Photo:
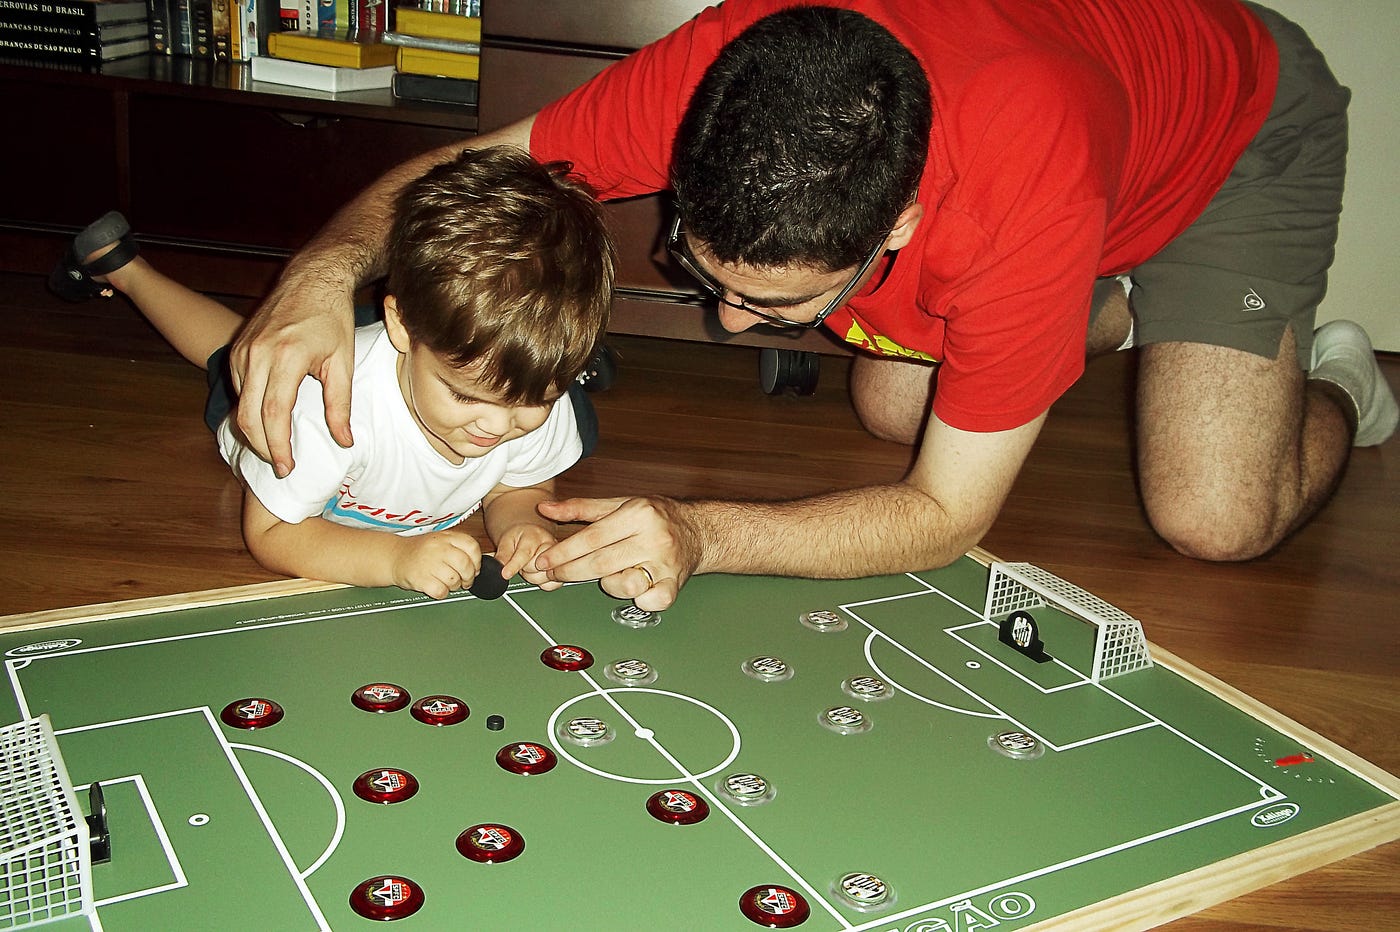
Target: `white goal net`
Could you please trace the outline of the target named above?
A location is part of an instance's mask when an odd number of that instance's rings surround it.
[[[0,929],[26,928],[74,916],[94,913],[90,874],[89,830],[64,767],[47,715],[0,728]]]
[[[983,617],[993,623],[1015,611],[1049,606],[1065,612],[1090,624],[1095,630],[1095,643],[1090,678],[1095,682],[1153,666],[1140,622],[1116,607],[1047,571],[1031,564],[992,562]]]

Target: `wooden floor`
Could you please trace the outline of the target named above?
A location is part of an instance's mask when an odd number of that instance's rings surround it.
[[[1143,619],[1150,640],[1395,774],[1400,772],[1400,442],[1358,452],[1330,508],[1276,553],[1245,565],[1207,565],[1174,555],[1148,529],[1137,502],[1128,441],[1131,353],[1097,362],[1054,412],[1002,515],[983,545],[999,557],[1038,563]],[[179,360],[122,300],[66,306],[46,296],[38,277],[0,274],[0,463],[11,515],[0,527],[0,614],[228,586],[270,579],[244,551],[238,531],[239,491],[201,421],[203,374]],[[601,451],[562,480],[564,494],[664,493],[682,496],[790,496],[900,477],[909,452],[865,436],[850,413],[843,360],[827,359],[816,396],[768,398],[756,388],[757,351],[618,337],[623,366],[615,388],[595,397],[602,425]],[[1400,844],[1392,844],[1178,921],[1173,930],[1400,930]],[[1391,383],[1400,385],[1400,359],[1385,362]]]

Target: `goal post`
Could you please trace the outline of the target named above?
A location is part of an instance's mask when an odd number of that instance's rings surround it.
[[[1041,568],[1028,563],[992,562],[983,614],[983,619],[994,624],[1016,610],[1028,610],[1048,606],[1061,610],[1091,625],[1095,630],[1095,642],[1090,677],[1095,683],[1154,665],[1139,621],[1109,603]]]
[[[95,909],[91,885],[91,856],[88,826],[72,787],[47,715],[0,728],[0,929],[27,928],[77,916],[93,916]]]

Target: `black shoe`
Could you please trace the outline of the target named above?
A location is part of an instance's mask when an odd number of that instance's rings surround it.
[[[606,344],[600,344],[589,360],[584,371],[575,380],[586,392],[593,393],[605,390],[615,382],[617,370],[617,356]]]
[[[68,301],[79,302],[94,297],[111,297],[115,290],[107,283],[95,281],[91,276],[108,274],[123,267],[138,255],[139,250],[131,235],[129,224],[120,212],[111,211],[78,233],[64,256],[50,273],[48,283],[51,291]],[[109,244],[115,244],[114,248],[91,263],[85,262],[87,256]]]

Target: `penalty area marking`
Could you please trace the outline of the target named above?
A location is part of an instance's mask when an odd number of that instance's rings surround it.
[[[222,750],[233,774],[240,784],[269,837],[287,873],[299,892],[308,910],[317,924],[317,932],[333,932],[306,883],[305,876],[296,865],[256,791],[237,758],[233,746],[222,733],[211,708],[203,706],[72,727],[61,731],[56,734],[72,734],[187,715],[199,715],[207,725]]]

